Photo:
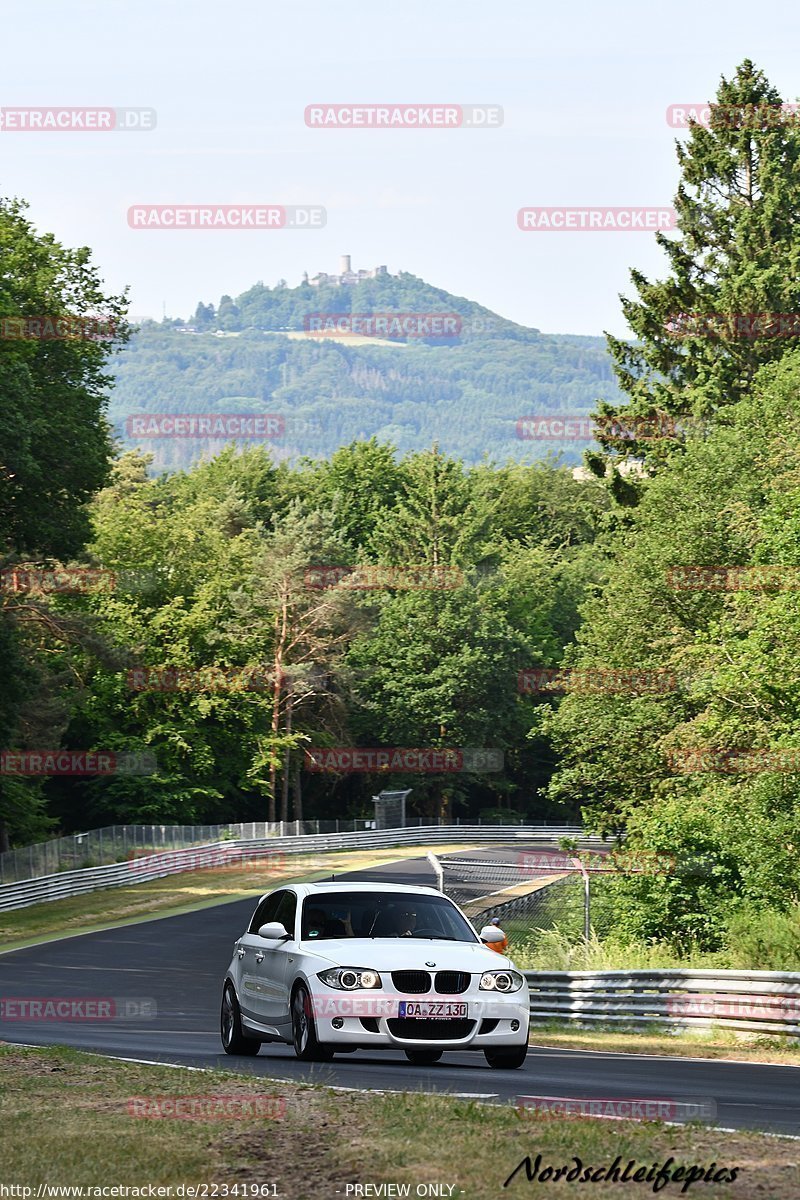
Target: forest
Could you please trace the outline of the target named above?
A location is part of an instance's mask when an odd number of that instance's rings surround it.
[[[0,340],[0,748],[0,825],[6,845],[115,821],[195,822],[369,814],[378,787],[411,788],[411,812],[436,818],[575,821],[643,853],[672,857],[674,871],[611,878],[598,895],[618,939],[687,956],[741,953],[751,965],[792,966],[800,948],[800,671],[800,351],[780,322],[693,321],[674,337],[674,314],[799,313],[800,134],[795,125],[767,120],[693,127],[679,151],[678,235],[657,234],[670,270],[660,282],[632,272],[633,295],[622,299],[631,339],[608,338],[606,351],[526,334],[468,338],[459,346],[372,347],[294,346],[304,374],[279,383],[287,350],[262,322],[297,320],[298,306],[260,287],[216,315],[244,325],[237,344],[157,327],[125,339],[125,297],[104,296],[89,250],[69,250],[34,229],[18,201],[0,204],[0,312],[100,314],[119,323],[119,339]],[[408,391],[402,412],[427,414],[410,443],[390,403],[380,430],[323,420],[331,452],[283,456],[270,445],[230,445],[198,462],[167,464],[115,442],[113,421],[134,400],[156,411],[231,411],[232,395],[314,416],[354,404],[358,425],[393,355],[403,355],[428,382]],[[557,461],[515,461],[469,426],[485,395],[532,412],[538,399],[526,354],[542,350],[563,413],[606,360],[619,391],[593,394],[600,432],[581,479]],[[140,756],[140,771],[77,776],[26,774],[12,767],[21,752],[59,750]],[[747,61],[717,92],[724,110],[773,111],[782,97]],[[309,767],[309,751],[425,751],[427,766],[407,771],[393,754],[375,771]],[[465,442],[459,450],[436,434],[434,377]],[[359,395],[336,391],[367,353],[377,374]],[[623,425],[647,434],[619,437]]]

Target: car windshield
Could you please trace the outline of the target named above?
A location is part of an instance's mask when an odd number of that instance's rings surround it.
[[[309,895],[302,904],[301,939],[309,940],[410,937],[471,942],[478,940],[467,922],[452,904],[438,895],[412,895],[344,891],[325,895]]]

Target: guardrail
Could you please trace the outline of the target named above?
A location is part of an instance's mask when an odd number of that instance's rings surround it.
[[[0,886],[68,871],[115,864],[133,855],[154,854],[234,839],[251,839],[374,830],[385,826],[377,826],[373,818],[336,818],[269,822],[265,821],[208,825],[130,824],[106,826],[0,852]],[[430,818],[406,817],[404,827],[432,825]]]
[[[209,845],[156,853],[105,866],[75,870],[17,882],[0,887],[0,911],[26,907],[36,903],[71,897],[101,889],[135,884],[186,871],[251,861],[259,856],[293,855],[334,850],[382,848],[453,843],[502,842],[516,841],[550,843],[563,837],[576,838],[582,847],[602,845],[602,839],[586,835],[578,828],[502,826],[438,826],[281,837],[231,839]],[[269,879],[270,871],[268,861],[263,872],[265,881]],[[254,891],[257,886],[254,869]]]
[[[530,987],[531,1022],[556,1020],[578,1025],[597,1023],[647,1027],[656,1024],[672,1029],[723,1027],[744,1031],[800,1037],[800,972],[667,969],[587,972],[524,971]]]

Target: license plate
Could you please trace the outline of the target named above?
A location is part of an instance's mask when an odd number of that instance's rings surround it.
[[[440,1018],[465,1018],[468,1014],[468,1006],[466,1002],[443,1002],[425,1001],[413,1002],[403,1001],[398,1004],[398,1017],[403,1018],[417,1018],[421,1019]]]

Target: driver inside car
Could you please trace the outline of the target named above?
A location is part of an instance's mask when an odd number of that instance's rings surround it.
[[[397,915],[396,924],[397,936],[413,936],[416,925],[416,912],[409,910],[401,910]]]
[[[325,914],[319,909],[309,909],[305,917],[302,936],[306,938],[316,938],[321,936],[323,932],[325,923]]]

